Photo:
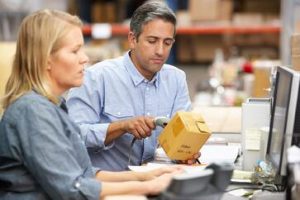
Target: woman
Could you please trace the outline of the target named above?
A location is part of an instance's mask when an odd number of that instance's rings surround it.
[[[168,185],[172,173],[178,173],[180,168],[165,168],[146,173],[124,172],[107,172],[92,168],[86,149],[80,137],[80,130],[68,117],[66,107],[61,95],[70,88],[80,86],[83,80],[83,69],[88,60],[82,49],[84,43],[81,29],[82,23],[77,17],[58,11],[43,10],[32,14],[24,19],[21,25],[17,43],[16,53],[13,65],[12,73],[6,86],[6,94],[3,100],[3,107],[5,111],[0,124],[0,199],[98,199],[106,195],[121,194],[156,194],[163,190]]]

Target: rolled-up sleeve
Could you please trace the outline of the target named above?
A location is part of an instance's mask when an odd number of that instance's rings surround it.
[[[113,141],[109,146],[105,146],[104,142],[105,140],[109,123],[102,122],[100,117],[103,101],[102,94],[103,86],[101,82],[101,78],[99,75],[98,77],[90,71],[86,71],[83,85],[80,87],[71,89],[68,94],[67,103],[68,108],[69,112],[69,116],[79,125],[86,147],[90,148],[99,149],[108,149],[115,145]]]
[[[60,115],[55,106],[51,107],[39,103],[35,105],[29,106],[19,114],[23,116],[22,121],[18,122],[16,128],[20,134],[19,135],[22,146],[22,153],[24,157],[24,164],[40,185],[43,190],[53,199],[88,199],[93,200],[99,199],[101,188],[101,183],[95,179],[94,172],[84,145],[78,134],[71,131],[65,126],[67,122],[63,119],[68,117]]]

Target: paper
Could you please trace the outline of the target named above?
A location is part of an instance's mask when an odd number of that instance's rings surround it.
[[[200,149],[201,154],[200,158],[200,162],[205,164],[216,163],[227,163],[234,164],[234,163],[238,156],[239,155],[240,147],[235,145],[234,146],[224,145],[205,145]]]
[[[161,167],[165,167],[168,166],[173,165],[175,164],[170,164],[154,163],[150,162],[145,165],[139,166],[128,166],[129,169],[133,171],[140,172],[145,172],[157,169]],[[184,169],[185,173],[196,173],[202,170],[207,166],[205,165],[182,165]]]
[[[260,150],[261,133],[260,130],[254,129],[248,129],[250,130],[245,130],[245,149],[248,150]]]
[[[234,163],[238,156],[240,151],[240,146],[234,145],[205,145],[200,149],[201,155],[199,159],[202,164],[219,163],[227,162],[226,163],[234,164]],[[156,151],[155,156],[155,161],[160,162],[166,163],[170,163],[171,161],[170,160],[167,156],[162,148],[158,148]]]

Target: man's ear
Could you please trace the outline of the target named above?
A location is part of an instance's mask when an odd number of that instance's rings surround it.
[[[130,49],[134,49],[135,45],[135,44],[137,41],[135,36],[133,32],[131,30],[128,34],[128,38],[129,46]]]

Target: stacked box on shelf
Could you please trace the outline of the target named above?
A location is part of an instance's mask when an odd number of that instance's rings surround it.
[[[215,55],[215,52],[217,48],[223,49],[224,44],[223,37],[222,35],[201,35],[199,36],[195,35],[191,36],[187,36],[181,35],[176,38],[177,50],[177,58],[180,63],[187,63],[204,62],[208,62],[212,61]]]
[[[298,71],[300,71],[300,34],[293,34],[291,38],[291,54],[292,64],[292,68]]]
[[[280,9],[280,0],[243,0],[243,11],[246,12],[253,12],[270,13],[279,13]]]
[[[116,7],[115,3],[111,2],[94,2],[91,8],[91,17],[93,22],[96,23],[113,23],[117,21],[116,8]]]
[[[232,0],[190,0],[189,3],[189,11],[191,16],[191,20],[194,21],[206,21],[225,20],[230,20],[232,14],[233,8],[233,4]]]

